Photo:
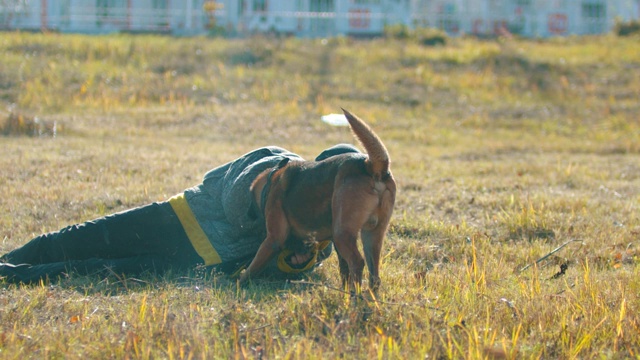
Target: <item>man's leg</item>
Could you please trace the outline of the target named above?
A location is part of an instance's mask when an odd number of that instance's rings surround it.
[[[42,274],[58,275],[75,262],[74,268],[80,269],[89,265],[88,269],[103,268],[118,263],[122,269],[160,270],[164,271],[169,264],[178,267],[192,266],[202,262],[189,241],[177,217],[168,203],[155,203],[149,205],[111,215],[81,224],[67,227],[59,231],[38,236],[23,246],[1,257],[0,261],[16,265],[27,264],[33,268],[33,276],[40,278]],[[29,277],[28,270],[4,266],[6,270],[0,268],[0,275],[20,271],[24,276]],[[76,261],[93,259],[90,263],[81,264]],[[95,263],[103,260],[104,264]]]
[[[0,266],[0,275],[9,282],[30,284],[48,280],[54,280],[59,277],[69,274],[107,276],[111,274],[134,276],[147,272],[160,274],[165,272],[170,269],[176,269],[176,265],[171,261],[165,257],[154,255],[140,256],[118,259],[96,259],[76,260],[42,264],[32,266],[26,265],[15,265],[7,264]]]

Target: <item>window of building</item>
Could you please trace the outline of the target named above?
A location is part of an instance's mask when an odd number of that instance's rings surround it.
[[[599,2],[582,2],[582,14],[583,18],[592,19],[601,19],[606,18],[606,4]]]
[[[532,1],[533,0],[515,0],[515,4],[518,6],[527,7],[531,5]]]
[[[155,9],[166,9],[168,0],[152,0],[152,7]]]
[[[96,22],[98,26],[109,23],[118,25],[125,22],[126,14],[127,10],[125,0],[96,0]]]
[[[262,12],[267,11],[268,7],[268,1],[266,0],[253,0],[253,4],[252,8],[254,12]]]
[[[309,19],[309,31],[315,36],[329,36],[333,34],[335,29],[335,21],[333,18],[320,16],[314,16]],[[309,7],[310,12],[315,13],[331,13],[335,11],[335,7],[334,0],[310,0]]]
[[[489,8],[494,9],[499,9],[503,7],[503,1],[501,0],[490,0],[489,3]]]
[[[582,3],[581,12],[584,23],[585,28],[583,30],[584,33],[594,34],[599,33],[606,31],[606,15],[607,17],[606,10],[607,10],[606,3],[599,1],[586,1]]]
[[[456,4],[452,3],[444,3],[440,8],[438,12],[437,25],[439,28],[445,31],[450,34],[457,34],[460,29],[460,23],[457,14]]]
[[[168,0],[152,0],[152,12],[154,21],[156,25],[162,28],[169,26],[168,11],[167,13],[168,7]]]
[[[60,25],[63,27],[69,26],[70,22],[71,15],[70,14],[70,0],[63,0],[59,2],[60,16]]]
[[[360,5],[376,5],[380,4],[380,0],[352,0],[352,3]]]

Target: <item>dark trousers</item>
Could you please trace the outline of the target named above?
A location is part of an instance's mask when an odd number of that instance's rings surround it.
[[[100,218],[80,224],[69,226],[59,231],[38,236],[23,246],[0,257],[0,261],[11,264],[0,266],[0,275],[10,281],[28,283],[48,278],[52,279],[68,272],[74,272],[85,275],[106,272],[135,275],[148,271],[157,273],[161,273],[171,269],[183,269],[193,267],[203,262],[194,249],[169,203],[163,202],[144,206]]]

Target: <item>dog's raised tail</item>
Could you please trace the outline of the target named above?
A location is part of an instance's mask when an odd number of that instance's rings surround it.
[[[345,109],[342,109],[346,117],[355,136],[364,148],[367,153],[369,158],[368,160],[370,168],[371,174],[375,179],[379,180],[384,178],[389,174],[390,160],[388,152],[386,148],[380,139],[366,123]]]

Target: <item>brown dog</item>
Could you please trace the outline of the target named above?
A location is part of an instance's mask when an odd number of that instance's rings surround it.
[[[380,252],[395,202],[396,184],[389,170],[390,160],[385,146],[373,131],[361,120],[343,109],[345,115],[355,136],[365,149],[367,154],[351,153],[337,155],[321,161],[283,161],[273,169],[268,169],[257,177],[251,187],[254,198],[265,216],[267,235],[250,265],[240,277],[241,283],[258,273],[271,258],[284,248],[299,249],[305,244],[332,239],[338,254],[341,278],[344,285],[348,284],[351,290],[358,289],[361,284],[364,262],[357,246],[357,237],[360,232],[369,274],[369,286],[375,290],[380,283],[379,272]]]

